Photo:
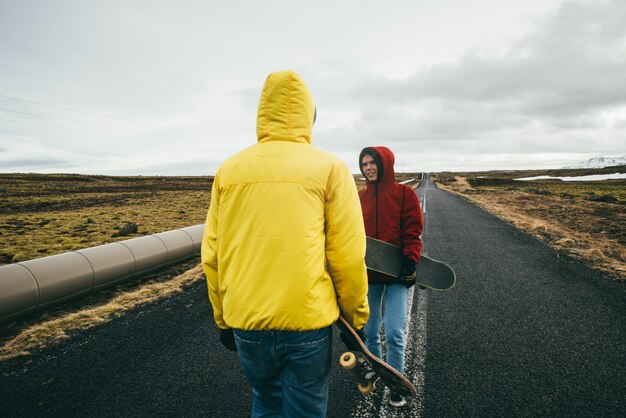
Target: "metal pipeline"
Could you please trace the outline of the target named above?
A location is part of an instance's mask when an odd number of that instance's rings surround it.
[[[127,280],[151,273],[178,263],[199,254],[204,228],[204,224],[193,226],[103,245],[3,266],[0,267],[0,323],[41,310],[56,306],[70,299],[78,298]]]

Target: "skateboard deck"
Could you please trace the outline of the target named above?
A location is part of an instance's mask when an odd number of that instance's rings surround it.
[[[391,390],[405,397],[412,397],[416,395],[416,389],[407,378],[386,363],[379,359],[369,352],[362,341],[354,330],[341,315],[335,324],[344,335],[351,340],[353,346],[358,347],[358,350],[354,351],[350,350],[343,353],[340,358],[340,363],[343,368],[350,370],[356,375],[358,382],[358,388],[361,393],[368,394],[374,390],[374,385],[379,381],[381,382]]]
[[[400,247],[367,236],[367,247],[365,261],[368,269],[395,277],[401,276],[404,256]],[[420,258],[420,263],[416,265],[416,283],[434,290],[447,290],[454,286],[456,279],[454,271],[446,264],[423,255]]]

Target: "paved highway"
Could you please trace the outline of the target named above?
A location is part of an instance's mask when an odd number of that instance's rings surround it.
[[[420,392],[408,407],[396,412],[387,406],[383,390],[366,398],[358,394],[352,376],[335,364],[331,374],[329,417],[423,416],[428,417],[481,416],[626,416],[626,322],[626,295],[624,284],[616,283],[598,273],[559,254],[546,245],[458,197],[436,189],[428,181],[417,190],[425,212],[424,251],[428,256],[449,263],[457,273],[457,287],[445,292],[415,291],[411,299],[407,357],[407,373]],[[75,334],[60,346],[35,353],[32,357],[0,363],[0,416],[127,416],[196,416],[225,417],[250,415],[250,392],[234,355],[220,347],[204,282],[196,282],[187,292],[149,305],[99,327]],[[334,356],[338,359],[343,347],[335,334]]]

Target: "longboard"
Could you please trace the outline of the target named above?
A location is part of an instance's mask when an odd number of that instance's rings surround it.
[[[344,352],[340,357],[340,363],[343,368],[352,371],[357,378],[359,391],[364,394],[368,394],[372,392],[376,383],[380,381],[392,391],[405,397],[415,397],[417,392],[415,388],[408,379],[389,365],[376,357],[369,352],[362,341],[354,330],[341,315],[335,324],[344,335],[353,343],[352,346],[358,348],[355,352],[348,346],[349,351]]]
[[[365,261],[368,269],[394,277],[399,277],[402,273],[403,262],[404,256],[401,248],[392,244],[369,237],[367,237],[367,245]],[[456,277],[454,272],[451,267],[442,262],[435,260],[421,254],[420,263],[416,265],[416,283],[434,290],[446,290],[451,288],[455,285]]]

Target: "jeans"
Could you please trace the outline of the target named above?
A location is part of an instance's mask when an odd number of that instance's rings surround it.
[[[252,388],[252,417],[325,417],[328,399],[329,375],[331,365],[332,345],[332,325],[319,330],[307,331],[252,331],[234,330],[239,359],[245,375]]]
[[[381,359],[381,326],[384,321],[386,341],[386,362],[404,375],[405,325],[406,327],[408,288],[402,284],[369,284],[368,299],[370,310],[370,316],[365,328],[366,340],[365,344],[368,350],[377,357]],[[383,300],[384,302],[384,315],[383,312]]]

